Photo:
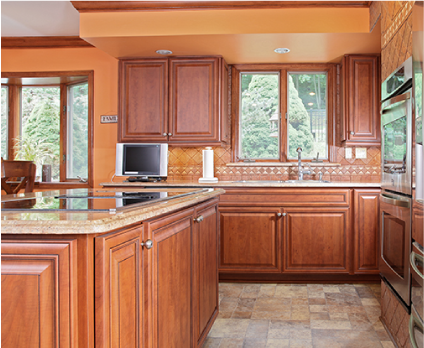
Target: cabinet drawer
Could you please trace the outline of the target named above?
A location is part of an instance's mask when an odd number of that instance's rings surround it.
[[[251,206],[259,205],[264,206],[289,206],[293,207],[300,206],[311,206],[342,207],[346,207],[350,205],[351,195],[350,189],[327,189],[323,190],[319,189],[277,189],[273,188],[265,189],[239,189],[225,188],[226,193],[220,197],[220,206],[230,205]]]

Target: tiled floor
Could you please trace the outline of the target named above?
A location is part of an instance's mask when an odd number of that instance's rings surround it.
[[[220,313],[211,330],[202,348],[234,348],[238,347],[249,348],[304,348],[395,348],[379,319],[380,313],[380,284],[367,285],[363,284],[327,285],[317,284],[299,285],[277,284],[246,284],[220,283]]]

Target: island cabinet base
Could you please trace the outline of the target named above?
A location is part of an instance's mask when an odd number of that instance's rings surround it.
[[[379,189],[321,188],[229,188],[220,198],[219,212],[220,216],[219,274],[222,281],[297,282],[375,282],[379,281],[378,258],[379,236]]]
[[[57,235],[2,235],[1,249],[2,253],[2,319],[2,347],[95,347],[146,348],[175,347],[194,348],[201,347],[218,313],[218,280],[217,249],[219,218],[217,212],[219,199],[215,198],[191,207],[103,234]]]

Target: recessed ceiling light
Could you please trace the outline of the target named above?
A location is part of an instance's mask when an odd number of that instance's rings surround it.
[[[168,50],[157,50],[156,53],[158,54],[165,55],[169,55],[173,53],[172,51]]]
[[[286,48],[277,48],[273,51],[280,54],[284,54],[290,52],[290,49]]]

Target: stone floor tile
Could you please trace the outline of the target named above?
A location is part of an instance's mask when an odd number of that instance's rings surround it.
[[[259,294],[260,290],[260,284],[254,284],[250,285],[245,285],[243,288],[243,290],[240,296],[242,298],[257,298]]]
[[[311,328],[314,329],[336,330],[344,330],[351,329],[352,327],[350,321],[330,320],[311,320]]]
[[[252,338],[245,338],[244,342],[243,343],[243,348],[266,348],[267,343],[267,339],[266,338],[262,339]]]
[[[290,331],[290,339],[293,340],[307,340],[311,341],[312,339],[312,331],[311,329],[299,328],[291,328]]]
[[[313,348],[312,341],[313,340],[304,340],[290,339],[290,348]]]
[[[221,283],[220,282],[219,289],[220,296],[221,294],[225,297],[239,297],[241,294],[243,290],[243,284],[222,283]]]
[[[361,306],[363,305],[360,298],[355,294],[356,295],[349,293],[326,293],[325,296],[327,303],[327,305],[332,306],[330,305],[349,306]]]
[[[368,319],[367,315],[363,313],[351,313],[349,314],[348,314],[352,329],[357,330],[374,330],[373,325]]]
[[[379,301],[375,298],[361,298],[362,305],[365,307],[366,306],[378,306],[380,305]]]
[[[333,305],[329,305],[327,306],[329,314],[330,313],[365,313],[365,310],[363,306],[351,306]]]
[[[323,298],[308,298],[309,305],[326,305],[326,301],[325,297]]]
[[[228,337],[235,338],[244,338],[249,324],[249,319],[216,319],[216,320],[210,331],[209,337],[219,337],[224,338]]]
[[[239,298],[233,297],[225,297],[221,300],[220,304],[220,308],[219,306],[220,311],[224,312],[228,312],[233,311],[237,308],[239,302]]]
[[[357,287],[356,290],[358,294],[361,299],[364,298],[375,298],[375,295],[371,288],[365,287]]]
[[[250,319],[252,316],[252,311],[238,311],[236,310],[232,313],[231,318],[236,319]]]
[[[328,308],[327,305],[311,305],[309,306],[309,310],[312,314],[312,312],[328,312]]]
[[[260,311],[254,310],[252,313],[251,319],[255,319],[276,320],[289,320],[291,317],[291,312],[289,311],[284,312],[276,311]]]
[[[326,293],[340,293],[340,290],[338,286],[336,285],[333,285],[329,286],[323,286],[323,291]]]
[[[290,346],[290,340],[288,339],[282,339],[268,338],[266,348],[289,348]]]
[[[242,338],[223,338],[219,347],[220,348],[242,348],[243,346],[244,339]]]
[[[276,285],[261,285],[258,297],[274,297],[276,290]]]
[[[249,323],[246,333],[246,338],[250,338],[265,339],[268,337],[268,333],[270,322],[269,320],[255,320],[251,319]]]
[[[385,329],[384,330],[384,325],[382,329],[375,330],[376,333],[380,341],[390,341],[391,343],[391,339],[389,335]]]
[[[291,311],[291,299],[279,298],[258,298],[255,303],[254,310],[255,311],[268,311],[273,312],[277,311],[282,312],[287,312]]]
[[[332,338],[314,338],[313,341],[313,347],[316,348],[344,348],[344,347],[341,342],[339,342],[336,340]]]
[[[256,298],[240,298],[238,301],[237,306],[235,309],[235,311],[242,312],[251,312],[254,308],[256,300]]]
[[[313,320],[329,320],[331,319],[329,313],[327,312],[318,312],[314,313],[310,313],[310,319]]]
[[[381,344],[383,348],[396,348],[392,341],[381,341]]]
[[[216,318],[226,319],[231,318],[231,317],[233,313],[233,311],[229,312],[225,312],[219,311],[218,317]]]
[[[333,320],[349,320],[349,318],[348,313],[329,313],[330,319]]]
[[[222,339],[220,338],[207,337],[203,345],[203,348],[218,348],[220,344]]]
[[[308,299],[307,297],[303,298],[297,297],[296,298],[292,298],[292,306],[295,305],[303,305],[308,306],[309,302],[308,303]]]

